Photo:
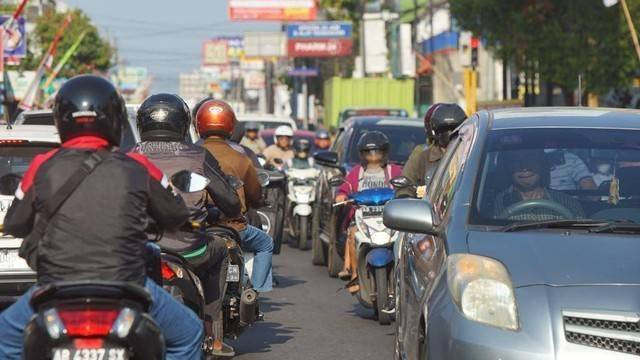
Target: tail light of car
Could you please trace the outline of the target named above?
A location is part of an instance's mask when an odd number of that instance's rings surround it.
[[[91,337],[104,336],[108,335],[112,328],[116,319],[120,313],[119,309],[92,309],[59,309],[58,314],[64,325],[68,335],[74,337]]]
[[[169,281],[177,277],[176,273],[168,263],[162,260],[161,264],[161,268],[162,276],[163,280]]]

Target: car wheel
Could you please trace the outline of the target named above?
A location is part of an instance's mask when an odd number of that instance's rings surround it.
[[[333,212],[329,225],[330,238],[328,250],[327,268],[330,277],[337,277],[339,272],[343,269],[343,260],[340,255],[338,250],[337,237],[337,228],[338,216]]]
[[[326,265],[326,250],[325,246],[320,238],[320,206],[316,204],[313,208],[312,221],[311,229],[312,255],[312,265]]]

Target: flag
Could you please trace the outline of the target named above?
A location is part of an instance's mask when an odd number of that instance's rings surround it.
[[[67,51],[60,60],[59,62],[53,70],[43,86],[45,90],[49,87],[55,78],[77,50],[85,36],[86,36],[87,32],[85,31],[80,35],[76,41]]]

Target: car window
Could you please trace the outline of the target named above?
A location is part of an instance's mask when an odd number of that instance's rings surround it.
[[[36,155],[44,153],[58,147],[58,144],[40,144],[36,145],[27,143],[23,145],[16,145],[0,146],[0,178],[5,175],[10,174],[14,174],[22,176],[28,168],[31,162]]]
[[[446,212],[457,187],[464,161],[464,158],[462,142],[457,138],[450,146],[444,159],[445,162],[440,167],[429,192],[432,192],[431,201],[434,208],[439,215],[443,216]]]
[[[377,125],[359,128],[352,141],[348,153],[348,161],[351,163],[359,163],[359,153],[357,148],[357,144],[362,135],[369,131],[381,131],[389,138],[391,146],[389,156],[389,160],[398,164],[404,164],[416,146],[426,142],[426,135],[422,128],[411,126],[396,126],[390,125],[378,126]]]
[[[543,128],[539,129],[510,129],[494,130],[489,133],[480,171],[477,178],[472,210],[471,222],[475,224],[503,226],[515,222],[566,219],[629,220],[640,222],[640,167],[640,131],[633,130],[600,129]]]

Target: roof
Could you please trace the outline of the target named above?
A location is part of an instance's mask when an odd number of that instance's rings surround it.
[[[265,114],[244,114],[237,117],[239,121],[246,122],[293,122],[292,118],[286,117],[281,117],[273,115]]]
[[[0,127],[0,140],[27,140],[33,142],[39,142],[60,143],[60,141],[56,127],[48,125],[13,125],[11,129],[4,127]]]
[[[374,125],[379,126],[408,126],[423,127],[424,125],[423,120],[416,118],[398,117],[380,116],[355,116],[357,117],[352,117],[343,123],[343,126],[348,126],[352,124],[358,126]]]
[[[294,130],[294,137],[299,137],[297,136],[306,137],[315,137],[315,133],[311,131],[305,130]],[[261,137],[262,136],[273,136],[275,129],[265,129],[260,132]]]
[[[490,116],[491,126],[492,129],[511,129],[540,127],[573,128],[579,127],[584,128],[614,128],[633,129],[640,130],[640,111],[628,109],[600,108],[572,107],[532,107],[530,108],[519,108],[499,109],[481,112],[481,117],[485,116]]]

